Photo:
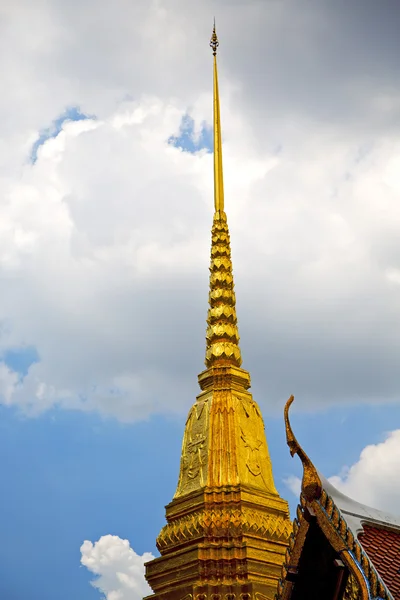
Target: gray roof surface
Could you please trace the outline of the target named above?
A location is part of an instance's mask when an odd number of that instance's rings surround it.
[[[358,534],[362,532],[362,524],[368,524],[387,528],[400,530],[400,516],[395,516],[390,514],[365,505],[354,500],[345,495],[334,487],[328,480],[318,473],[324,488],[327,493],[333,500],[344,516],[356,539]]]

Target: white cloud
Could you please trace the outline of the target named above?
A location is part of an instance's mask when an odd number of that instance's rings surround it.
[[[345,494],[363,503],[381,510],[385,510],[393,514],[399,514],[400,500],[400,480],[398,476],[400,472],[400,430],[396,430],[389,433],[383,442],[373,445],[366,446],[361,453],[358,461],[350,467],[346,467],[341,474],[330,478],[331,483]]]
[[[33,13],[25,0],[19,0],[16,11],[7,8],[0,44],[4,92],[0,100],[0,119],[3,125],[0,143],[0,324],[7,323],[7,336],[0,328],[0,348],[35,346],[40,358],[20,385],[17,375],[8,369],[5,401],[33,414],[57,405],[67,408],[98,411],[128,421],[147,417],[150,413],[186,409],[197,393],[196,373],[202,369],[206,309],[209,232],[212,209],[212,157],[208,154],[190,155],[168,145],[167,138],[178,134],[181,117],[190,109],[197,135],[205,119],[210,123],[212,71],[208,43],[211,3],[152,2],[98,2],[94,20],[91,0],[79,4],[41,1]],[[331,24],[339,19],[321,0],[292,20],[291,3],[271,2],[268,11],[260,3],[220,2],[220,81],[224,143],[226,206],[230,221],[244,364],[252,372],[256,398],[267,397],[270,410],[292,391],[317,406],[322,402],[398,401],[400,265],[398,171],[400,148],[393,128],[397,81],[391,77],[389,90],[382,69],[373,70],[383,87],[367,89],[361,65],[332,65],[332,55],[315,51],[322,30],[341,56]],[[65,124],[59,135],[40,146],[36,165],[27,164],[31,148],[39,133],[70,105],[98,119]],[[346,27],[359,27],[359,19],[347,13]],[[331,67],[328,78],[323,71],[323,60]],[[243,39],[243,27],[252,34]]]
[[[293,494],[298,498],[299,498],[301,491],[301,479],[298,477],[294,475],[289,475],[289,476],[283,479],[283,482],[292,493]]]
[[[4,229],[0,251],[0,263],[8,280],[6,292],[0,300],[0,312],[10,324],[8,342],[14,346],[29,344],[37,349],[41,361],[31,367],[23,383],[8,391],[8,403],[14,403],[29,413],[37,413],[54,405],[85,410],[97,410],[127,420],[140,419],[155,411],[179,409],[188,397],[185,388],[201,368],[201,356],[179,381],[172,382],[183,361],[194,354],[194,344],[182,351],[190,338],[193,324],[197,327],[198,349],[202,350],[207,291],[208,233],[212,211],[212,158],[207,154],[190,155],[168,145],[168,137],[178,130],[186,108],[176,103],[164,103],[159,99],[145,98],[141,101],[124,102],[109,117],[96,121],[67,122],[57,136],[46,141],[39,149],[35,165],[25,165],[20,181],[10,183],[2,210]],[[231,180],[245,199],[253,183],[261,179],[269,167],[268,159],[250,154],[240,160],[234,145],[225,152],[234,165]],[[175,395],[173,402],[167,401],[164,390],[168,384]],[[242,131],[241,144],[246,144],[246,135]],[[235,212],[240,219],[240,206]]]
[[[94,544],[86,539],[81,547],[81,564],[97,577],[90,583],[102,593],[105,600],[140,600],[152,592],[146,581],[144,575],[144,564],[155,557],[147,551],[142,555],[138,555],[130,546],[129,541],[113,535],[104,535]]]
[[[11,404],[14,393],[18,386],[18,375],[10,369],[2,362],[0,362],[0,395],[2,398],[4,403],[7,405]]]

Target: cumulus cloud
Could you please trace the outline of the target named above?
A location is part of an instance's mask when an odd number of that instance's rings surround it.
[[[192,402],[197,392],[195,376],[203,367],[209,233],[212,210],[212,157],[203,149],[191,155],[167,142],[179,133],[187,114],[193,119],[193,148],[211,119],[211,58],[207,52],[212,3],[158,2],[114,3],[98,2],[94,20],[91,3],[40,2],[33,12],[25,0],[18,0],[19,10],[6,9],[0,40],[4,93],[0,100],[0,120],[4,124],[0,150],[0,364],[6,350],[33,346],[39,358],[24,377],[3,360],[0,400],[31,415],[55,406],[91,411],[133,421],[161,411],[180,411]],[[271,411],[293,390],[314,406],[336,402],[398,402],[400,268],[399,147],[397,136],[400,84],[388,55],[399,56],[392,48],[372,49],[367,34],[378,18],[371,3],[355,3],[344,11],[332,11],[328,2],[312,1],[299,13],[295,1],[271,2],[266,10],[264,2],[219,2],[216,16],[220,26],[220,80],[224,142],[226,206],[230,222],[244,366],[252,371],[255,396]],[[73,105],[80,115],[94,115],[78,122],[65,121],[50,138],[37,145],[38,138]],[[399,41],[386,10],[377,14],[395,48]],[[347,28],[346,50],[338,46],[343,26]],[[354,31],[359,37],[363,58],[358,57]]]
[[[168,377],[167,368],[171,365],[170,348],[180,342],[185,346],[187,333],[178,326],[186,323],[190,314],[179,317],[180,290],[188,285],[189,293],[184,302],[190,302],[199,288],[193,277],[201,262],[201,223],[208,229],[200,207],[205,197],[201,180],[211,168],[210,156],[190,156],[166,143],[169,135],[179,130],[184,108],[155,99],[134,103],[125,103],[107,119],[67,122],[57,136],[49,139],[39,147],[35,164],[25,166],[22,179],[8,188],[7,200],[2,207],[2,243],[0,249],[0,267],[7,285],[0,301],[0,311],[8,325],[2,336],[4,349],[29,344],[37,349],[40,361],[31,367],[22,384],[7,392],[7,399],[34,413],[55,404],[86,409],[100,408],[124,418],[146,416],[162,404],[161,391]],[[146,390],[149,377],[157,388]],[[206,244],[204,250],[204,275],[208,254]],[[186,227],[193,215],[196,219],[192,227]],[[204,284],[203,309],[206,303],[206,288]],[[99,175],[107,170],[106,179]],[[188,196],[195,206],[187,203]]]
[[[147,552],[139,556],[130,546],[129,541],[113,535],[104,535],[94,544],[86,539],[81,547],[81,564],[97,577],[90,583],[101,592],[105,600],[140,600],[152,592],[146,581],[144,575],[144,564],[154,558],[151,553]]]
[[[19,379],[18,375],[9,368],[2,362],[0,362],[0,394],[3,400],[6,405],[11,403],[13,395],[18,386]]]
[[[399,514],[400,498],[400,483],[397,475],[400,471],[400,430],[396,430],[387,434],[386,438],[383,442],[373,445],[366,446],[361,453],[359,459],[354,465],[344,468],[342,474],[329,478],[331,482],[345,494],[370,506],[396,514]]]
[[[344,466],[339,474],[329,477],[329,481],[339,490],[346,495],[366,505],[394,514],[399,514],[400,498],[400,483],[397,475],[400,471],[400,429],[388,433],[382,442],[366,446],[362,451],[357,462],[350,466]],[[295,496],[299,497],[301,486],[301,479],[295,475],[291,475],[284,480],[285,485]]]
[[[301,488],[301,479],[298,477],[294,475],[289,475],[289,476],[283,479],[283,482],[292,493],[293,494],[298,498],[300,496]]]

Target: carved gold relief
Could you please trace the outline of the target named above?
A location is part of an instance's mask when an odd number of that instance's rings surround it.
[[[205,485],[207,469],[207,456],[208,450],[207,446],[208,434],[208,400],[194,405],[189,413],[186,424],[182,448],[180,477],[175,497],[188,493]]]
[[[215,389],[209,399],[198,402],[191,409],[186,424],[182,448],[181,465],[179,481],[175,498],[206,486],[235,485],[242,484],[257,488],[269,494],[278,495],[273,480],[272,468],[265,436],[263,419],[257,405],[248,393],[242,397],[234,395],[230,390]]]
[[[251,397],[245,398],[235,397],[235,407],[238,417],[238,430],[239,442],[238,446],[239,464],[239,470],[240,478],[243,482],[259,488],[271,494],[277,494],[273,479],[272,468],[265,436],[264,424],[261,414],[257,405]]]
[[[203,433],[192,434],[191,439],[188,441],[186,449],[187,451],[184,457],[183,466],[183,470],[189,479],[194,479],[199,477],[199,483],[201,487],[204,485],[204,479],[203,468],[206,461],[206,454],[204,449],[206,437]]]
[[[362,600],[362,593],[358,583],[355,577],[350,573],[343,596],[343,600]]]

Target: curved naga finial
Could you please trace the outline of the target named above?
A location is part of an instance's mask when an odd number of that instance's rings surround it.
[[[287,443],[289,447],[291,456],[297,454],[302,462],[303,466],[302,492],[306,499],[310,500],[318,498],[320,496],[322,489],[322,484],[320,478],[316,469],[309,457],[304,451],[298,442],[293,432],[289,418],[289,409],[294,400],[294,396],[292,394],[286,403],[284,410],[284,414]]]

